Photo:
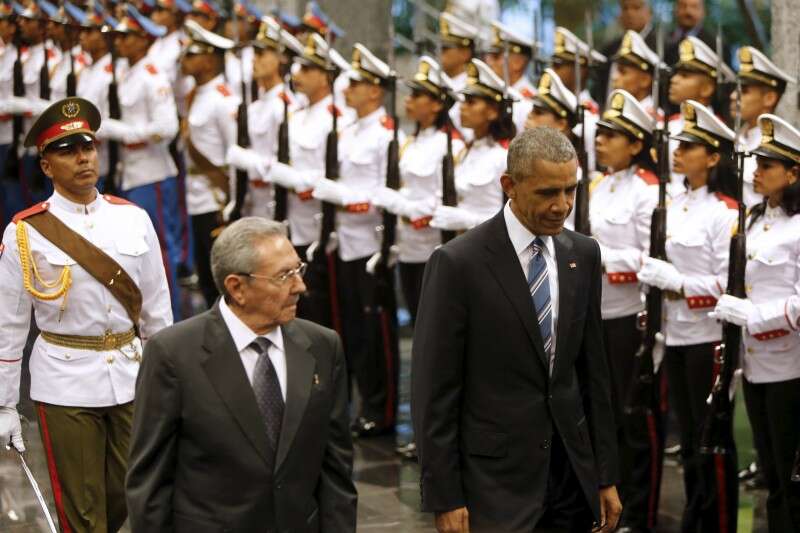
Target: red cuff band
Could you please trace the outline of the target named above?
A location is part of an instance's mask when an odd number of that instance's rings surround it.
[[[717,299],[709,295],[703,296],[697,296],[687,297],[686,300],[687,304],[690,309],[700,309],[705,308],[716,307]]]
[[[638,282],[638,278],[636,272],[612,272],[607,273],[608,279],[609,284],[621,284],[634,283]]]
[[[756,340],[761,341],[765,341],[774,339],[789,335],[790,331],[783,329],[778,329],[760,333],[752,335]]]

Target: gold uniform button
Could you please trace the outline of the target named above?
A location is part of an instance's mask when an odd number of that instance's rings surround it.
[[[65,354],[65,356],[64,356],[66,360],[72,359],[70,358],[72,357],[68,354]]]
[[[748,354],[749,353],[753,353],[753,349],[749,347],[747,349]]]
[[[114,362],[114,358],[113,356],[109,356],[106,358],[106,362],[109,364],[112,364]]]

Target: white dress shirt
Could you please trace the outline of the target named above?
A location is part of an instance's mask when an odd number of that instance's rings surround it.
[[[219,303],[220,312],[234,342],[236,348],[240,356],[249,382],[253,385],[254,373],[259,354],[251,345],[259,335],[255,333],[238,317],[234,313],[226,303],[224,298],[220,298]],[[261,336],[269,340],[268,356],[276,372],[284,401],[286,401],[287,371],[282,329],[278,327],[267,334]]]
[[[518,219],[511,209],[509,200],[503,209],[503,213],[509,237],[520,262],[521,267],[526,280],[528,276],[529,265],[533,255],[531,244],[537,236],[530,232]],[[550,355],[555,354],[557,339],[556,335],[559,306],[558,273],[555,256],[555,247],[552,236],[547,235],[538,236],[544,243],[543,253],[547,268],[552,310],[552,329],[551,336],[553,340]]]

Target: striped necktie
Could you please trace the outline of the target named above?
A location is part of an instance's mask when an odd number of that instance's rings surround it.
[[[528,266],[528,275],[527,280],[543,342],[545,354],[547,354],[549,362],[549,371],[552,372],[554,355],[552,351],[553,340],[552,335],[552,306],[547,265],[543,254],[544,242],[537,236],[530,245],[533,253]]]
[[[268,354],[270,341],[263,337],[257,337],[250,345],[259,355],[254,369],[252,386],[256,397],[258,406],[264,418],[267,434],[274,452],[276,452],[281,428],[284,408],[284,402],[277,374]]]

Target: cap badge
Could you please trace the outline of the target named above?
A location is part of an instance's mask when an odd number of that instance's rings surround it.
[[[80,107],[78,103],[74,101],[69,101],[62,106],[62,114],[67,118],[75,118],[80,112]]]

